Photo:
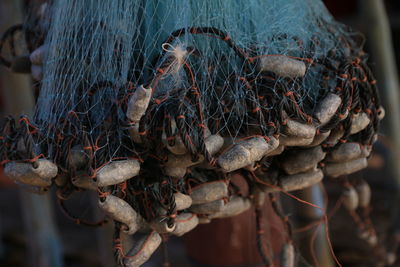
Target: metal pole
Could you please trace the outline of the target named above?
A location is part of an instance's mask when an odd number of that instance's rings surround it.
[[[326,225],[322,222],[318,227],[318,229],[309,230],[301,239],[300,243],[301,243],[300,249],[302,253],[311,264],[313,262],[309,245],[312,237],[315,233],[316,236],[313,248],[316,258],[320,266],[329,267],[335,266],[333,259],[330,252],[328,241],[326,235]],[[322,210],[310,206],[306,206],[303,204],[295,204],[295,209],[298,221],[297,223],[303,226],[316,221],[322,220],[324,215]],[[322,208],[324,208],[326,204],[323,197],[320,184],[316,184],[312,186],[301,190],[296,194],[303,200],[314,204]]]
[[[392,153],[394,157],[391,158],[390,164],[399,186],[400,184],[400,165],[397,163],[400,162],[400,107],[399,103],[400,99],[399,89],[400,89],[397,66],[395,60],[395,55],[393,47],[390,26],[383,0],[364,0],[359,3],[363,25],[364,24],[369,26],[365,31],[372,58],[375,65],[374,72],[376,75],[379,86],[383,104],[386,111],[386,116],[383,121],[383,125],[389,138],[393,145]]]
[[[399,94],[400,85],[398,75],[398,71],[395,60],[395,56],[392,39],[390,25],[383,0],[364,0],[359,2],[361,9],[362,22],[368,25],[367,37],[373,59],[376,64],[375,72],[377,76],[378,83],[381,89],[381,93],[384,106],[386,110],[386,117],[383,122],[386,131],[392,146],[391,153],[394,157],[390,157],[390,166],[397,182],[397,204],[400,200],[400,164],[399,166],[400,158],[400,92]],[[399,243],[396,237],[400,236],[400,226],[398,223],[400,220],[400,208],[396,205],[392,205],[393,217],[389,234],[389,240],[395,243],[394,247],[388,247],[389,251],[395,254]]]

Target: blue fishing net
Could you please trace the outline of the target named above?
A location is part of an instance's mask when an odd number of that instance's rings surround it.
[[[34,118],[22,118],[20,127],[15,126],[10,118],[2,128],[3,134],[0,158],[5,161],[34,159],[41,155],[56,162],[61,172],[73,177],[77,170],[70,166],[68,159],[74,147],[81,146],[90,162],[81,171],[93,178],[99,168],[112,161],[130,158],[139,159],[142,163],[140,178],[129,182],[132,190],[139,192],[152,187],[153,209],[163,200],[155,192],[163,191],[169,198],[172,192],[185,191],[184,178],[175,183],[162,169],[168,151],[166,145],[173,146],[180,138],[194,161],[202,154],[211,165],[215,165],[215,159],[207,150],[204,142],[207,134],[217,134],[234,141],[250,136],[279,137],[284,120],[282,110],[293,120],[309,124],[318,122],[312,115],[318,103],[329,93],[338,94],[342,100],[341,106],[329,123],[319,128],[320,133],[343,126],[346,131],[342,139],[370,145],[378,128],[379,101],[374,79],[366,64],[368,57],[362,50],[363,36],[334,20],[320,0],[254,0],[238,1],[216,0],[86,0],[55,0],[47,3],[45,23],[31,17],[23,28],[30,34],[28,40],[29,52],[41,45],[48,47]],[[142,87],[151,89],[151,101],[143,117],[138,121],[131,121],[127,116],[129,98]],[[346,112],[355,113],[366,110],[371,121],[368,127],[357,135],[350,136],[351,118],[340,120]],[[125,196],[130,204],[147,219],[152,219],[146,209],[142,194]],[[218,171],[206,170],[207,177],[221,177]],[[8,33],[2,39],[0,48],[4,48],[5,40],[13,33]],[[11,61],[1,56],[3,64]],[[112,192],[120,190],[113,187]]]
[[[279,133],[278,125],[283,94],[294,91],[298,109],[286,102],[288,113],[304,121],[310,119],[302,113],[312,113],[318,100],[337,86],[340,66],[361,55],[362,38],[334,20],[320,1],[265,1],[254,1],[155,1],[54,1],[53,7],[53,18],[46,41],[49,51],[34,121],[45,138],[43,142],[54,141],[72,120],[74,143],[81,143],[88,135],[90,142],[103,141],[104,159],[109,160],[117,156],[126,156],[127,152],[119,151],[125,146],[122,141],[125,134],[124,99],[141,84],[152,87],[154,100],[163,100],[161,104],[150,106],[150,111],[144,120],[142,130],[157,136],[156,129],[166,114],[176,117],[184,114],[183,131],[188,132],[197,147],[201,142],[202,128],[195,125],[207,125],[213,132],[233,137],[255,134],[269,135]],[[304,77],[297,78],[277,77],[266,77],[266,72],[259,72],[258,62],[269,55],[283,55],[300,60],[306,64],[307,70]],[[197,97],[191,95],[190,90],[196,90]],[[107,136],[120,136],[112,141]],[[260,112],[250,112],[259,108]]]

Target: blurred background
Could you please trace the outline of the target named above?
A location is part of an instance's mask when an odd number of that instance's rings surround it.
[[[400,266],[400,260],[396,260],[396,255],[400,257],[398,246],[400,239],[399,187],[400,183],[400,97],[397,66],[400,60],[400,0],[326,0],[325,3],[336,19],[363,33],[366,37],[366,50],[371,56],[370,62],[378,81],[383,104],[386,111],[386,116],[382,123],[381,134],[370,158],[368,169],[353,175],[365,179],[372,188],[372,207],[370,216],[378,236],[377,246],[371,246],[359,238],[357,219],[340,207],[329,219],[331,239],[336,254],[343,266],[385,266],[390,263],[394,266]],[[85,192],[75,195],[65,204],[70,212],[68,216],[60,209],[53,192],[47,195],[33,195],[23,190],[3,175],[0,168],[0,266],[114,266],[112,251],[112,227],[93,228],[77,225],[73,219],[77,217],[93,221],[100,220],[104,216],[96,207],[96,195]],[[245,219],[254,216],[252,210],[233,219],[220,219],[207,225],[202,225],[182,239],[172,238],[168,244],[169,257],[172,266],[257,266],[258,257],[253,244],[255,240],[249,237],[255,230]],[[0,66],[0,119],[10,114],[17,116],[21,114],[30,114],[34,105],[36,90],[28,75],[13,74]],[[315,229],[298,231],[295,237],[303,241],[298,249],[299,266],[309,266],[314,253],[322,266],[335,266],[329,253],[323,227],[319,227],[315,235],[316,245],[311,254],[309,244]],[[24,6],[29,0],[0,0],[0,34],[10,26],[22,22]],[[300,207],[292,199],[285,199],[286,208],[290,210],[292,218],[300,225],[321,220],[322,216],[315,209]],[[316,203],[324,201],[324,191],[318,187],[295,193]],[[334,206],[339,196],[339,187],[325,179],[325,186],[329,196],[329,210],[334,210]],[[162,266],[161,250],[145,266]],[[272,230],[274,225],[271,217],[269,224]],[[241,224],[241,228],[234,227]],[[273,240],[272,234],[268,237]]]

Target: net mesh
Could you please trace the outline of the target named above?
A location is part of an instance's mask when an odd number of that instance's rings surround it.
[[[34,121],[45,138],[42,142],[57,142],[57,135],[65,136],[66,126],[74,137],[72,143],[82,143],[85,138],[101,147],[97,152],[104,154],[102,161],[131,154],[134,144],[123,142],[127,127],[124,113],[127,97],[141,84],[152,88],[153,100],[160,104],[152,104],[146,117],[141,121],[142,129],[150,137],[159,138],[158,130],[167,115],[175,119],[179,128],[190,136],[193,154],[201,147],[204,125],[210,128],[212,132],[233,137],[257,134],[265,136],[279,133],[279,111],[283,108],[294,118],[307,122],[319,99],[337,87],[346,64],[351,65],[354,58],[362,56],[361,48],[362,38],[334,21],[320,1],[297,1],[239,1],[233,4],[227,1],[119,1],[107,2],[89,1],[53,2],[54,15],[46,42],[49,52]],[[303,61],[308,66],[304,77],[296,78],[281,77],[269,72],[260,72],[259,64],[266,56],[283,55]],[[292,97],[284,97],[291,92],[295,93]]]
[[[46,157],[56,162],[62,172],[73,178],[78,170],[67,161],[74,147],[81,146],[90,162],[81,171],[94,178],[98,169],[111,161],[130,158],[138,159],[142,163],[140,178],[128,180],[128,189],[137,193],[125,195],[129,203],[147,219],[152,219],[157,206],[162,205],[174,211],[173,191],[187,192],[187,179],[194,179],[190,173],[177,181],[165,174],[163,166],[168,153],[166,145],[174,145],[180,138],[195,162],[202,155],[214,166],[216,161],[206,148],[205,139],[210,133],[237,141],[250,136],[276,137],[281,134],[281,125],[285,123],[282,111],[291,119],[305,123],[318,123],[312,115],[318,103],[330,92],[341,96],[342,103],[334,117],[325,125],[319,128],[320,133],[339,127],[346,129],[342,140],[370,145],[378,126],[379,100],[374,79],[366,64],[367,56],[362,49],[364,40],[362,36],[334,20],[320,0],[258,0],[236,1],[214,0],[164,0],[65,1],[55,0],[46,5],[44,22],[30,17],[24,28],[30,34],[29,51],[44,43],[48,52],[44,65],[44,73],[34,117],[30,119],[23,117],[17,127],[11,118],[4,124],[0,158],[5,162],[12,160],[24,160],[33,161],[40,157]],[[133,121],[126,116],[130,97],[141,87],[151,89],[151,100],[148,108],[141,120]],[[366,111],[371,121],[366,129],[350,137],[351,116],[340,120],[348,111],[352,114]],[[211,170],[198,170],[197,183],[224,178],[224,174]],[[120,192],[121,188],[113,187],[110,192]],[[0,45],[5,45],[6,35]],[[74,186],[69,183],[69,191]]]

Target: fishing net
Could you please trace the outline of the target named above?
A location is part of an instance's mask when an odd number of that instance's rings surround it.
[[[165,216],[171,226],[176,215],[175,192],[190,193],[192,186],[219,180],[229,180],[230,173],[258,161],[258,168],[271,169],[274,157],[265,153],[260,156],[251,155],[248,164],[231,162],[225,152],[244,141],[257,140],[250,150],[259,144],[276,148],[278,138],[283,146],[292,146],[282,140],[290,135],[287,129],[292,122],[311,126],[318,134],[342,131],[339,144],[352,141],[370,147],[378,130],[380,107],[375,80],[366,64],[368,57],[362,50],[364,40],[362,36],[334,20],[321,1],[303,0],[259,0],[237,1],[211,0],[200,1],[188,0],[145,1],[140,0],[88,1],[68,1],[54,0],[31,9],[26,23],[4,34],[0,44],[1,51],[17,30],[25,32],[26,50],[31,52],[40,46],[47,49],[34,118],[21,117],[18,127],[12,118],[8,119],[2,128],[0,155],[2,162],[30,162],[35,165],[43,157],[57,164],[59,195],[64,199],[76,189],[79,177],[89,178],[103,201],[110,194],[128,202],[147,222],[157,218],[160,205],[167,210]],[[112,163],[124,162],[141,163],[137,177],[109,183],[99,183],[99,173]],[[327,97],[336,98],[340,101],[327,121],[317,114],[321,104]],[[364,116],[367,126],[356,133],[352,132],[354,115]],[[1,57],[2,63],[10,68],[18,54],[13,52],[10,58]],[[334,149],[338,144],[323,142],[324,152]],[[250,183],[258,184],[254,177],[249,174]]]

